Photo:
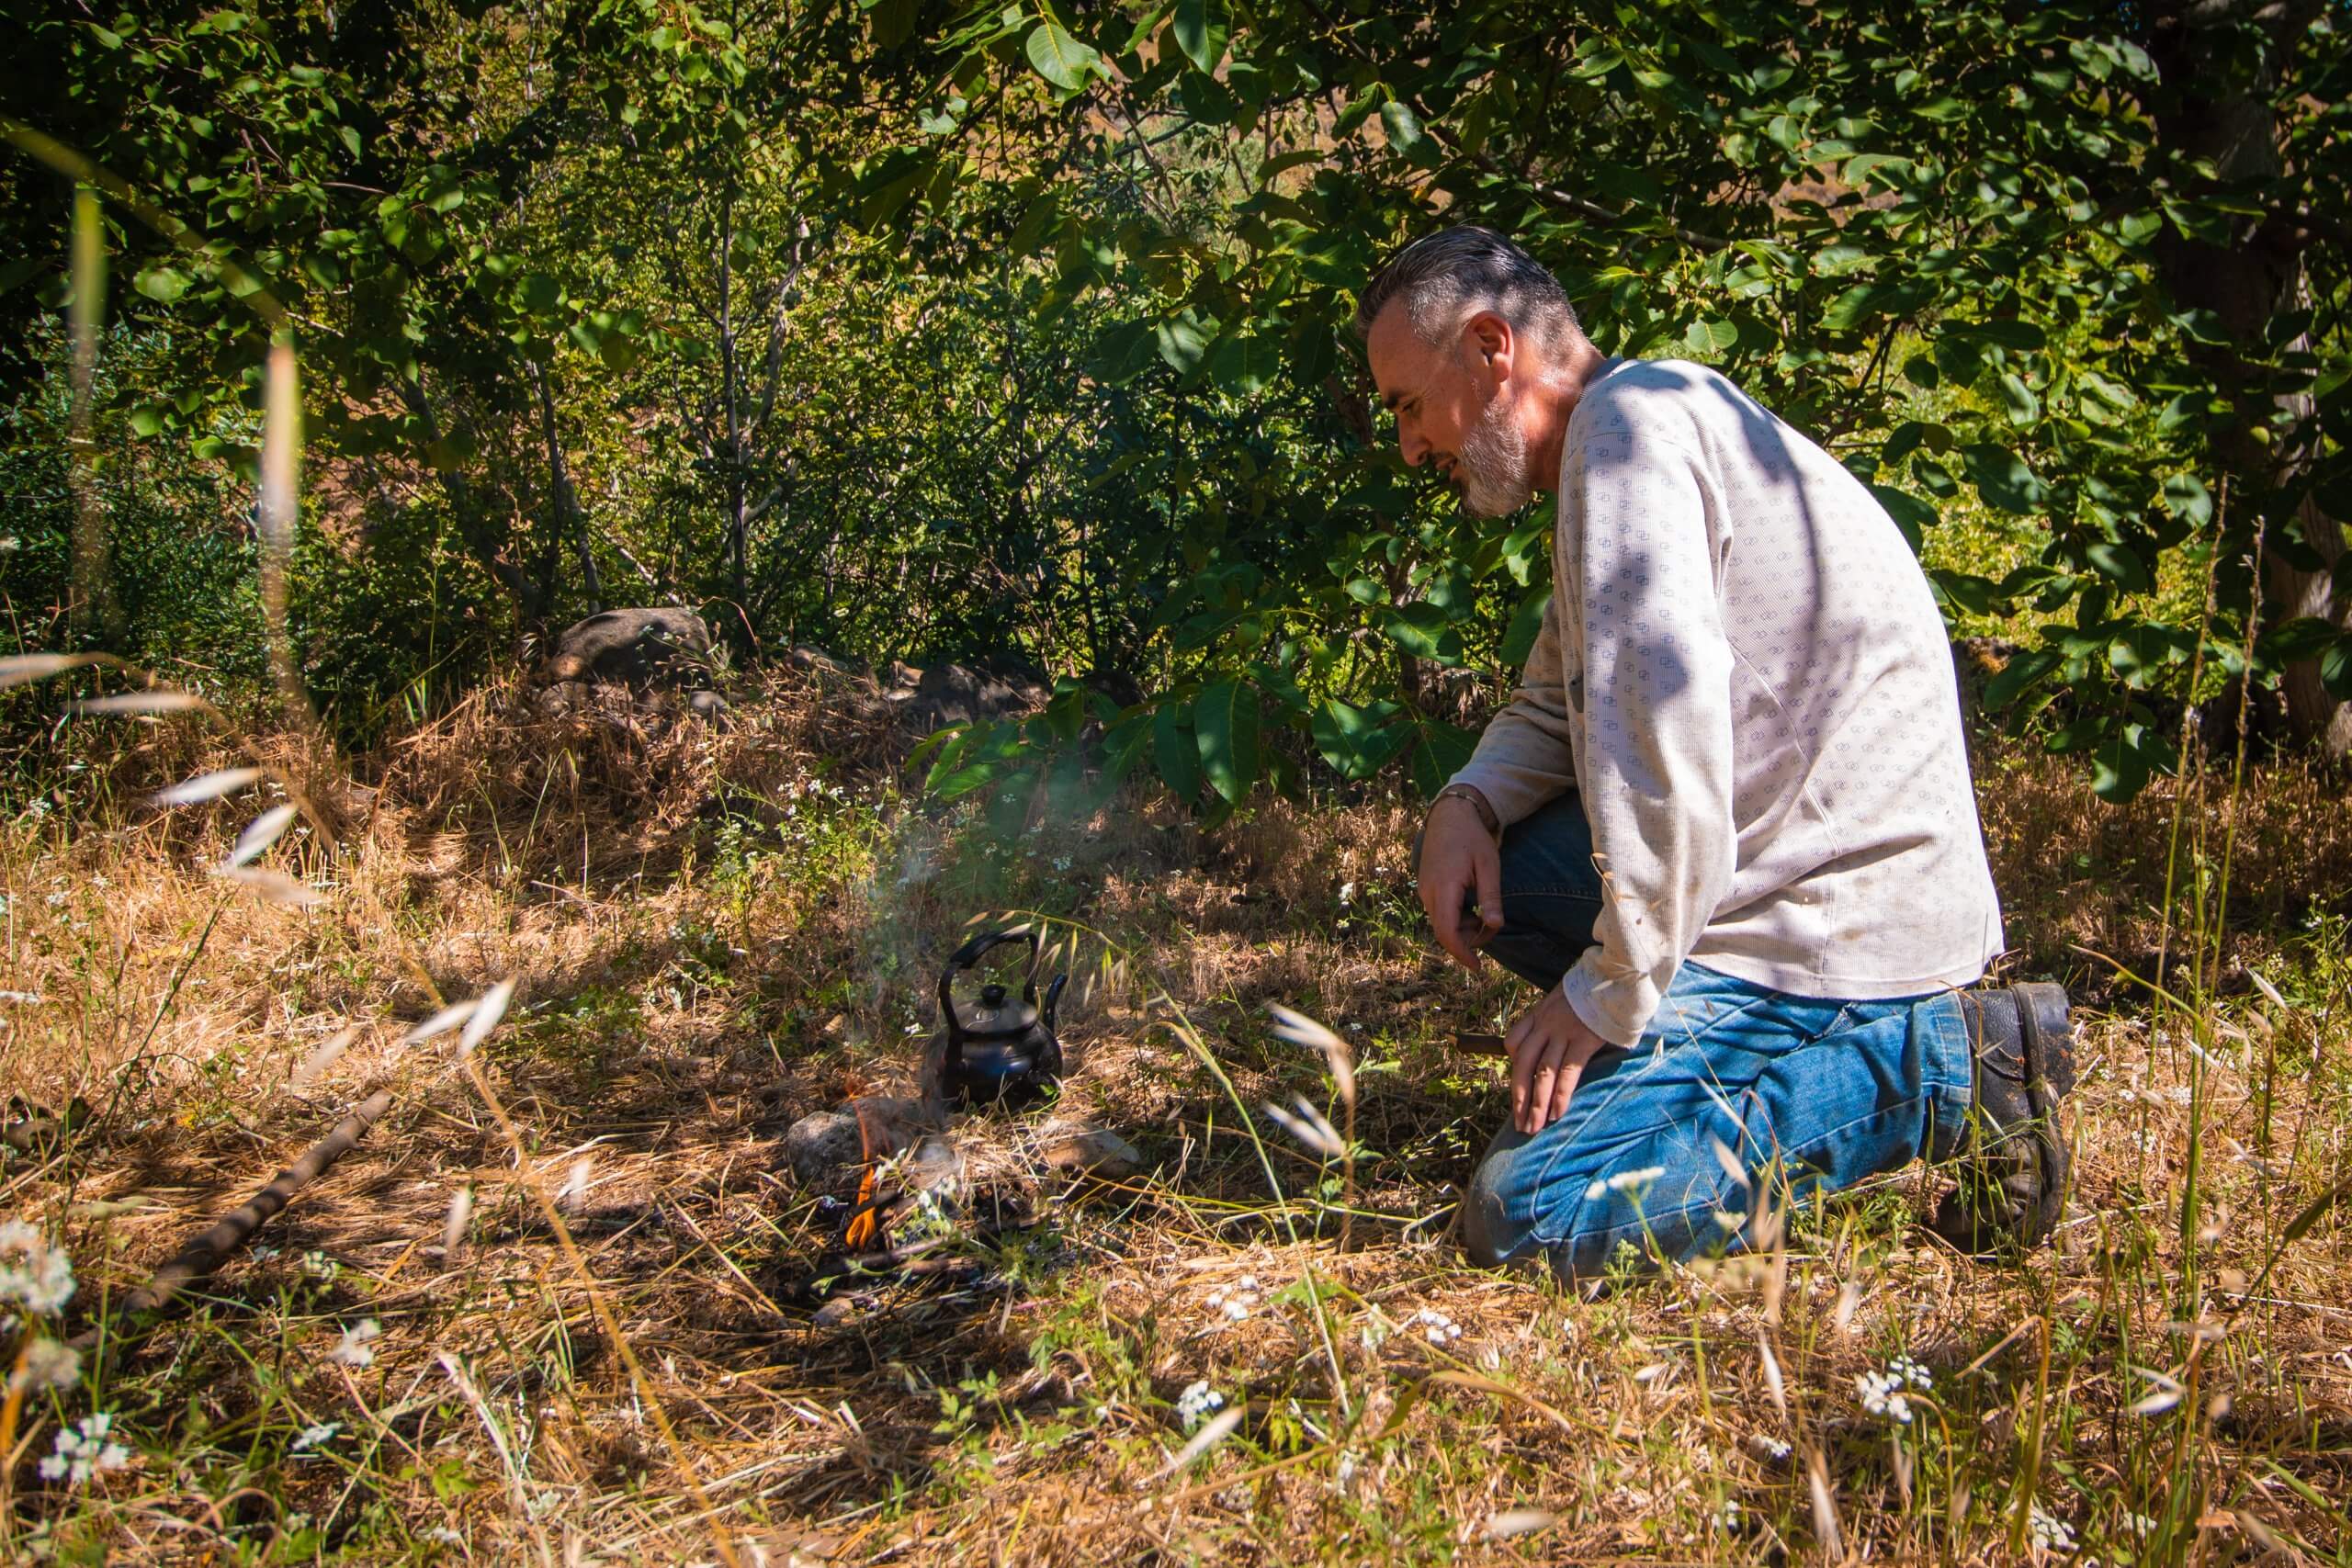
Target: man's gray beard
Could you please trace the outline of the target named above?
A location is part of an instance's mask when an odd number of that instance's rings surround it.
[[[1486,404],[1475,427],[1464,436],[1459,455],[1457,475],[1464,507],[1476,516],[1503,517],[1528,503],[1533,493],[1525,435],[1499,392]]]

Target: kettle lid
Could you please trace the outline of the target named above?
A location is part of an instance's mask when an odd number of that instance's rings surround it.
[[[956,1003],[956,1021],[962,1033],[971,1037],[1002,1037],[1024,1033],[1037,1025],[1040,1012],[1035,1003],[1011,992],[1004,985],[992,983],[983,987],[971,1001]]]

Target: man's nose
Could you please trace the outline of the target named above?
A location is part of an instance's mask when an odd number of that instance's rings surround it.
[[[1398,435],[1401,454],[1408,467],[1419,467],[1430,451],[1429,444],[1409,421],[1400,418],[1398,424]]]

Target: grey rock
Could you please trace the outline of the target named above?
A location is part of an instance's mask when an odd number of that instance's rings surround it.
[[[1056,1122],[1045,1128],[1041,1140],[1043,1162],[1051,1168],[1113,1180],[1133,1176],[1143,1168],[1144,1157],[1139,1150],[1115,1133],[1087,1122]]]
[[[924,733],[953,724],[978,722],[1026,714],[1043,706],[1052,694],[1038,673],[1009,661],[967,664],[944,663],[923,670],[907,707],[910,722]]]
[[[558,636],[546,671],[551,682],[615,681],[641,685],[657,682],[686,688],[698,687],[713,645],[708,623],[688,610],[664,607],[610,609],[574,624]]]
[[[784,1156],[797,1179],[807,1186],[827,1188],[843,1183],[863,1161],[863,1145],[856,1116],[838,1111],[820,1111],[800,1118],[787,1130],[784,1141]]]

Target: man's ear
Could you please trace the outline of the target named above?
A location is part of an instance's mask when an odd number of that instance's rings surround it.
[[[1496,385],[1510,378],[1515,363],[1516,336],[1509,321],[1492,310],[1482,310],[1475,313],[1464,323],[1463,341],[1466,357],[1474,370],[1485,372]]]

